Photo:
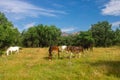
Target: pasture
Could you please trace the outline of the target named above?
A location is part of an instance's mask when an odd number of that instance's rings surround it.
[[[82,54],[80,58],[73,58],[70,60],[62,55],[61,59],[57,59],[57,55],[55,59],[55,56],[52,61],[50,61],[47,59],[48,55],[48,48],[23,48],[20,52],[19,54],[13,54],[8,56],[4,55],[3,54],[0,58],[0,80],[120,80],[120,47],[112,47],[108,48],[94,48],[93,52],[87,51],[84,56]],[[68,56],[66,53],[65,56]]]

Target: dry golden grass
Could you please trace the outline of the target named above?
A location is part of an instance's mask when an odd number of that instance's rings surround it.
[[[86,55],[81,55],[81,57],[79,58],[72,58],[71,60],[67,59],[69,58],[63,57],[60,59],[55,58],[51,61],[50,61],[47,59],[48,55],[48,48],[23,48],[20,52],[19,54],[13,54],[8,56],[4,55],[3,54],[0,58],[0,80],[62,80],[60,79],[67,80],[119,80],[120,78],[120,47],[112,47],[108,48],[94,48],[94,52],[88,51],[84,54]],[[66,56],[68,56],[67,54]]]

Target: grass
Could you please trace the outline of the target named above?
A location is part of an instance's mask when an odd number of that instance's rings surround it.
[[[4,55],[3,54],[0,58],[0,80],[120,80],[120,47],[112,47],[110,48],[94,48],[94,51],[92,52],[89,51],[84,54],[86,55],[81,55],[81,57],[79,58],[73,58],[70,60],[67,58],[63,57],[60,59],[55,58],[51,61],[50,61],[47,59],[48,55],[48,48],[23,48],[23,50],[21,50],[19,54],[13,54],[8,56]],[[67,54],[66,56],[68,56]]]

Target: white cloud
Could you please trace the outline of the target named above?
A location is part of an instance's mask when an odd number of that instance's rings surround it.
[[[120,21],[116,21],[118,22],[113,22],[112,25],[112,27],[118,27],[120,25]]]
[[[25,29],[32,27],[35,25],[35,22],[33,22],[25,25]]]
[[[62,28],[61,31],[64,32],[72,32],[76,30],[76,28],[74,27],[69,27],[65,28]]]
[[[0,11],[1,11],[7,14],[12,14],[13,17],[14,15],[16,19],[24,18],[21,16],[28,17],[37,17],[41,15],[44,16],[53,16],[51,17],[55,16],[54,17],[58,15],[59,14],[66,14],[66,12],[65,11],[57,10],[48,9],[36,6],[32,4],[18,0],[0,0]]]
[[[102,8],[102,13],[103,15],[107,15],[120,16],[120,0],[110,0],[106,5],[105,3],[103,10]]]

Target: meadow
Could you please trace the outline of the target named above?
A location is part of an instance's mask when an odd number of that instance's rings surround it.
[[[120,80],[120,47],[111,47],[107,48],[94,48],[93,52],[89,51],[87,51],[83,56],[82,54],[80,58],[72,58],[71,60],[65,56],[68,56],[68,54],[62,53],[61,59],[56,59],[58,58],[54,56],[53,60],[51,61],[48,60],[48,48],[23,48],[20,52],[19,54],[13,54],[8,56],[4,55],[0,56],[0,80]],[[65,54],[64,56],[63,58],[63,54]]]

